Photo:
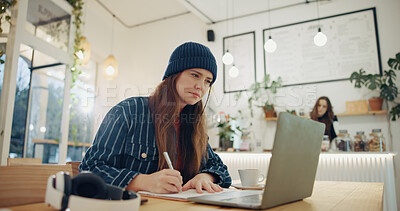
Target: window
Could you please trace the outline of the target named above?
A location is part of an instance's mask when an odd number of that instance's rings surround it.
[[[29,129],[27,138],[26,157],[31,157],[42,158],[43,163],[58,163],[58,145],[61,138],[61,120],[64,89],[65,65],[55,65],[50,67],[34,69],[32,72],[31,93],[30,98],[30,105],[28,117],[28,127]]]
[[[16,85],[15,100],[12,126],[10,146],[10,157],[22,157],[23,155],[25,134],[26,121],[28,102],[29,89],[30,77],[30,60],[23,56],[20,56],[18,60],[18,64]],[[0,64],[0,96],[1,92],[4,78],[4,64]],[[5,55],[3,55],[2,59],[5,60]]]
[[[94,88],[95,90],[96,73],[97,65],[94,61],[90,61],[89,63],[82,68],[82,73],[79,78],[76,82],[75,86],[71,90],[71,107],[70,112],[69,135],[69,139],[67,157],[67,161],[81,161],[87,149],[91,143],[93,131],[94,107],[95,99],[95,95]]]

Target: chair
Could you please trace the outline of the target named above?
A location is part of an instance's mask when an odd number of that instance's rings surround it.
[[[78,173],[79,175],[79,166],[81,163],[81,161],[71,161],[66,163],[69,164],[72,166],[72,173],[71,177],[76,176]]]
[[[51,165],[44,164],[40,165],[28,165],[6,166],[0,166],[0,207],[4,207],[20,205],[34,203],[44,202],[48,178],[51,175],[55,174],[60,171],[72,173],[72,167],[70,164],[64,165]]]
[[[42,164],[42,159],[40,158],[7,158],[7,166],[24,165],[29,165]]]

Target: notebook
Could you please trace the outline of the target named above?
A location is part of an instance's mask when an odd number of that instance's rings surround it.
[[[228,189],[224,188],[223,191],[220,192],[210,193],[204,190],[203,189],[203,193],[197,193],[196,189],[189,189],[189,190],[178,193],[171,193],[163,194],[153,193],[145,191],[140,191],[137,193],[152,197],[168,199],[182,201],[187,201],[188,198],[193,197],[208,195],[217,195],[222,193],[233,192],[237,192],[240,190],[234,189]]]
[[[295,201],[301,200],[308,197],[312,194],[323,136],[325,128],[325,124],[308,119],[303,118],[287,113],[281,113],[278,117],[273,148],[266,181],[264,191],[244,190],[244,191],[229,193],[223,193],[216,195],[208,195],[188,198],[189,201],[200,203],[254,209],[264,209]]]

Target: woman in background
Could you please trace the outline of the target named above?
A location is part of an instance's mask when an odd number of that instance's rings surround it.
[[[338,121],[337,117],[334,115],[331,103],[328,97],[324,96],[318,98],[310,115],[311,119],[325,124],[326,126],[324,135],[328,135],[331,142],[337,136],[335,132],[334,126],[333,123],[334,121]]]

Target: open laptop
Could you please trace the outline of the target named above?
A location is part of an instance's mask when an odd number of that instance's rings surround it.
[[[311,196],[314,184],[321,146],[325,128],[325,124],[308,119],[303,118],[287,113],[281,113],[278,118],[274,143],[265,186],[264,191],[244,190],[245,191],[230,192],[213,195],[209,195],[194,197],[187,199],[190,201],[207,204],[254,209],[264,209],[287,203],[304,199]]]

